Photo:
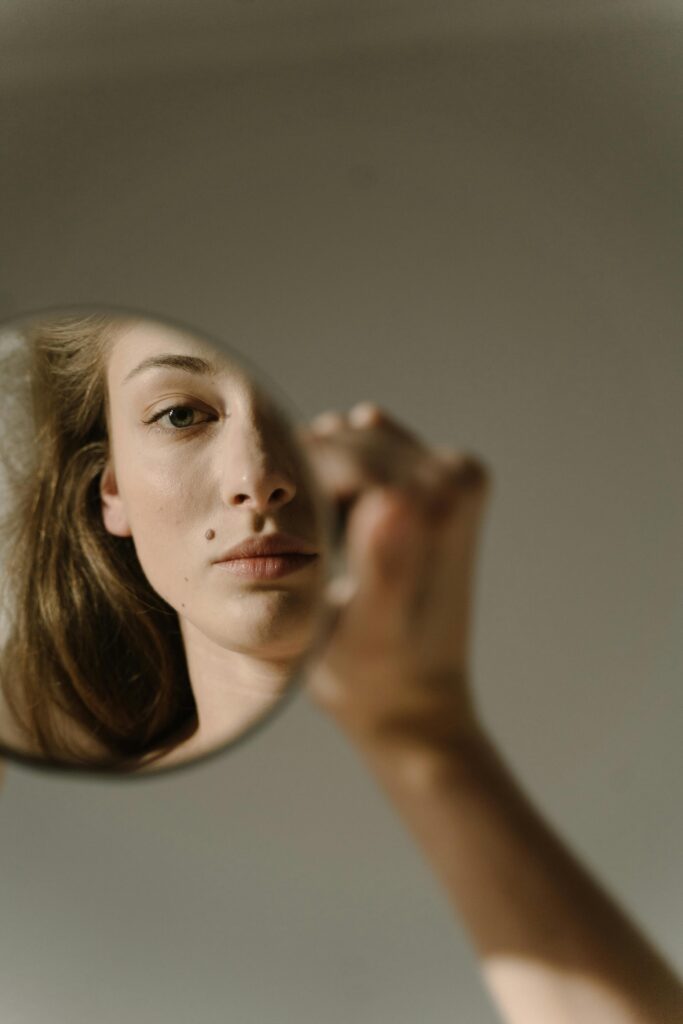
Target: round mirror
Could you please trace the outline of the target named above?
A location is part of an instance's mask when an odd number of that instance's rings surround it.
[[[331,517],[295,428],[296,412],[277,387],[232,349],[175,323],[131,311],[79,308],[29,315],[0,327],[0,563],[2,570],[0,657],[0,744],[3,755],[50,767],[140,775],[185,764],[244,738],[283,704],[323,633],[324,594],[332,563]]]

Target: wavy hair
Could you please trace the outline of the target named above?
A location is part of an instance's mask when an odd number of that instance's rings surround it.
[[[21,343],[0,356],[0,387],[7,402],[0,411],[3,423],[0,445],[7,510],[0,531],[4,557],[4,637],[0,654],[0,680],[4,701],[28,749],[34,755],[54,761],[124,770],[137,768],[142,758],[169,749],[196,724],[196,713],[177,613],[150,587],[138,560],[132,539],[109,535],[103,524],[99,483],[109,455],[109,411],[106,378],[107,356],[116,333],[134,321],[130,317],[99,315],[62,315],[30,324],[19,336]]]

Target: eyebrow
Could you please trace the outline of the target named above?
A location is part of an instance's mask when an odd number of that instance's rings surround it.
[[[178,354],[165,354],[146,358],[140,364],[130,371],[124,379],[123,384],[127,383],[130,379],[149,369],[158,368],[167,368],[178,369],[198,375],[206,375],[218,372],[216,366],[210,362],[200,357]]]

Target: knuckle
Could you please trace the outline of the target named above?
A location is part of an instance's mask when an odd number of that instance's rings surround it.
[[[354,405],[349,412],[349,422],[354,426],[360,427],[377,426],[387,421],[387,414],[377,403],[370,401],[362,401]]]
[[[313,417],[310,422],[310,429],[314,434],[319,435],[329,434],[338,430],[344,426],[345,420],[344,416],[338,412],[333,410],[329,410],[320,413]]]
[[[489,466],[478,456],[470,452],[465,452],[443,448],[439,452],[439,457],[447,478],[459,487],[467,489],[485,489],[491,484],[491,472]]]
[[[473,455],[469,455],[465,457],[461,472],[462,481],[465,486],[477,489],[485,488],[488,484],[490,479],[490,471],[484,462],[479,458]]]

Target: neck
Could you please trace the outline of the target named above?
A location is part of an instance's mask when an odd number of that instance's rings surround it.
[[[183,755],[199,756],[238,737],[272,708],[286,692],[299,652],[281,650],[255,653],[244,653],[223,647],[200,632],[189,621],[181,619],[181,627],[190,679],[197,709],[198,728],[189,740],[182,745]]]

